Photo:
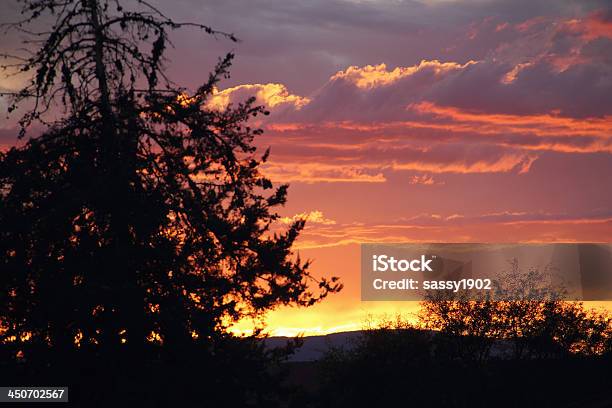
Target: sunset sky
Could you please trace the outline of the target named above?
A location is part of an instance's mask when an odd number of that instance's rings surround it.
[[[309,221],[297,244],[301,257],[313,259],[315,275],[339,275],[346,288],[311,309],[282,308],[266,317],[271,334],[319,333],[360,328],[368,314],[415,312],[415,303],[360,302],[359,242],[447,242],[610,241],[612,226],[612,5],[606,1],[512,0],[503,1],[297,0],[176,0],[151,2],[179,21],[198,21],[235,34],[241,41],[235,44],[223,38],[213,39],[190,31],[176,32],[168,63],[169,75],[180,84],[192,89],[204,81],[218,57],[231,50],[237,54],[231,78],[222,82],[211,103],[219,108],[255,95],[272,113],[261,125],[266,130],[256,144],[271,148],[271,158],[264,170],[274,181],[290,183],[288,204],[281,210],[285,224],[303,216]],[[16,141],[15,118],[0,117],[0,146],[9,146]],[[0,74],[0,91],[18,89],[24,79]],[[0,36],[0,52],[17,48],[19,35]],[[17,6],[9,5],[2,22],[16,15]],[[0,99],[0,109],[6,112],[6,101]]]

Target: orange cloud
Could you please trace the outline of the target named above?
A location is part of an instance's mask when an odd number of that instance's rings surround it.
[[[517,78],[519,74],[522,70],[531,66],[535,63],[532,62],[528,62],[524,63],[520,63],[514,66],[514,68],[505,75],[504,76],[501,81],[504,84],[510,84],[514,82]]]
[[[311,224],[333,225],[336,224],[336,221],[325,217],[322,211],[315,210],[313,211],[300,213],[295,215],[291,217],[283,217],[278,220],[284,224],[292,224],[292,223],[300,220],[304,220]]]
[[[608,217],[606,218],[584,218],[562,219],[533,220],[521,220],[504,222],[503,224],[508,225],[538,224],[539,225],[579,225],[602,224],[608,224],[612,223],[612,217]]]
[[[438,214],[420,214],[396,223],[376,224],[362,224],[358,223],[326,225],[315,225],[302,233],[296,245],[296,249],[330,248],[365,243],[403,243],[426,242],[607,242],[612,224],[612,217],[555,219],[553,215],[540,215],[517,211],[502,212],[470,217],[459,214],[444,215]]]
[[[460,161],[442,162],[430,162],[416,161],[400,163],[392,163],[392,170],[405,170],[424,171],[434,173],[458,173],[462,174],[477,173],[490,173],[507,172],[517,170],[520,175],[528,172],[532,163],[538,158],[534,155],[516,154],[506,154],[493,161],[480,160],[469,163]]]
[[[460,70],[478,62],[471,60],[464,64],[460,64],[455,62],[441,62],[437,60],[423,60],[417,65],[406,67],[397,67],[389,72],[385,63],[375,65],[367,65],[363,67],[351,66],[345,70],[339,71],[331,77],[330,81],[339,80],[344,80],[357,86],[358,88],[367,89],[389,85],[401,79],[425,70],[431,70],[437,75],[448,72]]]
[[[563,117],[554,112],[544,114],[526,115],[488,113],[461,109],[449,106],[441,106],[428,101],[408,105],[406,109],[423,117],[412,120],[377,122],[331,121],[315,123],[299,123],[267,124],[266,129],[271,132],[294,133],[299,139],[294,142],[306,143],[302,138],[307,135],[309,139],[323,137],[328,140],[330,132],[338,131],[359,132],[370,140],[370,144],[361,142],[348,144],[312,141],[308,146],[335,150],[356,151],[375,144],[379,146],[385,141],[390,149],[396,148],[407,130],[427,130],[440,131],[447,135],[458,134],[487,137],[481,142],[489,144],[532,151],[553,151],[567,153],[575,153],[612,152],[612,116],[581,118]],[[411,139],[419,139],[419,134],[410,134]],[[529,136],[539,136],[539,142]],[[429,145],[436,140],[427,139]]]
[[[598,11],[583,19],[573,19],[567,20],[563,23],[562,28],[570,32],[580,34],[581,38],[588,42],[598,38],[612,38],[612,20],[606,19],[604,13],[600,11]]]
[[[604,138],[612,138],[612,116],[606,116],[602,118],[588,118],[580,119],[557,116],[553,113],[532,115],[496,114],[466,111],[453,107],[440,106],[430,102],[422,102],[409,105],[409,109],[422,114],[431,114],[450,119],[456,122],[471,123],[482,125],[489,125],[489,127],[481,128],[480,133],[499,133],[503,132],[522,133],[528,132],[541,136],[590,136]],[[475,126],[472,131],[479,131]]]
[[[529,32],[531,42],[530,46],[535,49],[538,43],[537,38],[543,39],[544,50],[531,59],[532,64],[543,62],[548,63],[556,73],[561,73],[576,65],[590,63],[593,57],[583,52],[585,45],[594,40],[601,38],[612,39],[612,20],[608,19],[604,11],[597,11],[585,17],[555,20],[550,17],[536,17],[514,26],[516,30],[523,33]],[[574,37],[571,46],[563,48],[555,47],[557,39],[561,38],[565,39],[567,33]],[[540,28],[539,32],[533,28]],[[565,52],[560,50],[566,48]]]
[[[490,159],[448,158],[443,155],[439,157],[435,155],[427,156],[428,152],[419,152],[422,158],[403,161],[388,159],[371,162],[362,162],[357,158],[349,163],[340,163],[350,159],[338,157],[316,162],[304,161],[296,161],[294,157],[277,156],[275,161],[264,164],[263,172],[267,177],[276,182],[329,183],[336,182],[382,183],[387,181],[383,171],[413,171],[436,174],[447,173],[464,174],[503,173],[514,171],[523,174],[528,172],[532,164],[538,157],[534,154],[512,153],[503,153]],[[409,183],[429,185],[445,183],[436,182],[431,175],[411,177]],[[342,164],[330,163],[334,161]]]
[[[521,23],[517,24],[514,26],[517,31],[522,32],[526,32],[537,26],[550,22],[550,18],[548,18],[543,16],[539,16],[537,17],[531,18]]]
[[[267,163],[263,169],[263,173],[272,180],[278,182],[302,182],[306,183],[327,182],[349,182],[372,183],[382,183],[387,180],[381,172],[371,172],[381,167],[376,165],[371,166],[366,164],[337,165],[317,162],[299,163],[289,163],[277,162],[275,163]]]

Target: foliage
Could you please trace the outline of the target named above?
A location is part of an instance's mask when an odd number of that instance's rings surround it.
[[[473,299],[445,293],[428,293],[419,313],[420,326],[439,333],[440,351],[448,353],[449,357],[463,360],[482,361],[491,358],[492,348],[497,345],[497,354],[509,355],[514,359],[554,357],[567,356],[571,354],[588,355],[598,355],[607,351],[607,343],[612,333],[612,318],[605,312],[585,309],[582,303],[563,301],[564,288],[547,286],[544,275],[535,269],[521,274],[516,260],[511,262],[512,271],[503,278],[504,285],[498,287],[498,294],[502,300],[494,300],[489,296]]]
[[[330,348],[318,365],[319,388],[312,406],[334,407],[357,406],[391,406],[409,403],[415,406],[446,407],[482,406],[515,407],[592,406],[610,404],[608,389],[612,386],[612,373],[610,367],[612,328],[609,313],[585,310],[582,304],[557,301],[529,301],[527,309],[522,301],[460,300],[428,300],[423,302],[418,321],[413,323],[399,316],[394,320],[385,319],[379,325],[367,327],[350,345]]]
[[[286,231],[274,232],[275,210],[287,201],[287,185],[276,186],[260,172],[260,165],[267,160],[268,152],[258,156],[253,141],[262,131],[249,125],[253,117],[268,113],[251,99],[223,110],[209,108],[208,100],[218,82],[227,75],[233,55],[223,57],[205,82],[192,93],[172,83],[164,73],[164,56],[171,30],[191,26],[235,41],[235,37],[203,25],[175,22],[144,1],[137,2],[141,9],[130,12],[118,1],[92,0],[23,0],[24,20],[6,27],[30,34],[26,56],[9,56],[14,63],[5,68],[33,72],[31,83],[14,96],[12,107],[32,107],[22,118],[22,137],[34,120],[48,125],[42,133],[0,155],[0,323],[0,341],[11,346],[20,360],[32,359],[50,347],[54,353],[72,353],[76,349],[108,356],[127,348],[135,356],[163,343],[164,354],[177,356],[196,348],[217,356],[227,342],[227,326],[246,316],[257,316],[281,304],[309,306],[341,288],[336,278],[319,280],[310,274],[308,261],[304,262],[290,250],[305,222],[297,220]],[[49,31],[34,31],[30,27],[48,15],[55,21]]]

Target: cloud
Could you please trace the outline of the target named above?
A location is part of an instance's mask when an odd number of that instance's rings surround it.
[[[584,41],[590,41],[601,38],[605,38],[612,39],[612,15],[606,14],[603,10],[599,10],[592,13],[585,18],[575,18],[566,20],[561,27],[561,30],[566,30],[571,33],[577,33]]]
[[[529,67],[533,65],[533,62],[524,62],[526,63],[521,63],[517,64],[507,73],[502,77],[501,82],[506,85],[510,84],[516,81],[517,78],[520,72],[524,69]]]
[[[282,142],[300,143],[293,149],[307,152],[311,148],[318,148],[320,152],[328,152],[348,151],[357,152],[361,149],[376,146],[380,149],[397,150],[407,145],[427,150],[440,143],[456,143],[459,139],[465,144],[492,145],[536,151],[547,151],[585,153],[610,152],[612,141],[608,128],[608,119],[580,120],[567,120],[552,113],[546,115],[534,116],[486,114],[424,103],[417,108],[413,105],[408,108],[419,114],[411,121],[365,122],[342,121],[338,122],[323,122],[315,124],[292,123],[272,124],[266,125],[267,133],[262,139],[279,144],[276,151],[284,149]],[[552,119],[551,123],[546,123],[547,119]]]
[[[331,77],[329,81],[345,81],[353,84],[359,88],[364,89],[368,89],[390,85],[404,78],[412,76],[420,72],[429,71],[436,75],[443,75],[446,73],[463,69],[470,65],[478,63],[475,61],[469,61],[464,64],[460,64],[455,62],[441,62],[437,60],[428,61],[423,59],[418,65],[406,67],[397,67],[391,71],[387,70],[387,66],[383,63],[376,65],[367,65],[363,67],[351,66],[344,70],[338,72]]]
[[[212,96],[209,101],[209,106],[218,109],[224,109],[231,103],[237,103],[242,102],[251,97],[256,97],[256,103],[264,105],[268,108],[273,109],[288,106],[298,110],[310,102],[309,98],[291,94],[288,90],[285,85],[276,83],[270,83],[266,84],[246,84],[222,90],[215,89]]]
[[[237,44],[206,41],[214,58],[223,47],[236,47],[236,72],[212,96],[210,105],[221,108],[253,96],[272,111],[272,115],[261,123],[267,131],[255,141],[260,147],[272,147],[272,156],[262,171],[275,181],[301,183],[366,183],[372,186],[402,180],[403,185],[449,185],[449,176],[507,175],[527,178],[544,155],[609,155],[612,151],[612,49],[610,6],[604,1],[555,3],[545,0],[511,2],[495,0],[486,2],[350,2],[342,1],[282,2],[278,0],[228,1],[202,4],[189,0],[178,0],[171,11],[175,17],[203,18],[215,15],[215,27],[236,33],[243,41]],[[179,73],[196,63],[196,49],[202,45],[186,38],[175,42],[191,51],[181,53]],[[182,75],[181,79],[189,82],[197,76]]]
[[[456,140],[442,140],[436,143],[435,139],[411,140],[392,139],[384,142],[368,132],[363,133],[348,131],[346,141],[340,137],[337,143],[321,144],[318,134],[314,135],[278,138],[277,135],[269,135],[259,143],[271,143],[273,147],[270,161],[263,166],[263,173],[274,181],[285,182],[301,182],[305,183],[336,182],[384,183],[395,173],[408,173],[407,177],[418,176],[413,182],[427,183],[428,177],[417,175],[421,173],[442,174],[527,173],[538,156],[536,152],[517,149],[510,146],[497,146],[489,144],[463,143]],[[325,137],[329,138],[333,134],[333,130],[329,130]],[[360,141],[361,135],[366,139]],[[436,182],[439,186],[444,182]]]
[[[612,60],[603,57],[612,46],[608,32],[609,20],[601,10],[583,14],[563,10],[559,15],[544,15],[504,20],[494,16],[484,16],[479,23],[469,25],[474,34],[467,35],[475,42],[494,37],[497,45],[491,45],[488,54],[460,60],[424,59],[412,65],[371,64],[350,65],[339,70],[320,84],[316,91],[300,97],[308,102],[276,112],[264,125],[268,131],[261,142],[273,146],[273,161],[268,170],[278,180],[312,183],[321,182],[384,182],[397,172],[408,172],[409,182],[426,185],[432,181],[418,173],[443,174],[529,173],[534,162],[544,153],[577,154],[612,153]]]
[[[473,124],[474,128],[466,128],[473,132],[486,134],[513,133],[524,134],[528,133],[540,136],[590,136],[607,139],[612,138],[612,115],[607,115],[602,118],[576,118],[559,116],[559,111],[532,115],[523,115],[496,113],[489,113],[478,111],[472,111],[451,107],[440,106],[430,102],[424,101],[417,104],[409,105],[407,109],[421,114],[450,119],[453,124]]]
[[[296,122],[309,123],[351,121],[358,122],[389,121],[407,119],[404,106],[427,98],[432,91],[448,81],[452,81],[479,64],[471,60],[463,63],[455,61],[422,60],[418,64],[396,67],[392,69],[383,63],[375,65],[350,66],[333,74],[310,96],[311,102],[299,111],[288,110],[277,116],[275,122]]]
[[[424,213],[387,223],[359,223],[324,225],[316,225],[302,233],[296,245],[296,249],[306,249],[327,248],[368,243],[458,242],[606,242],[609,229],[612,225],[612,214],[573,214],[518,211],[507,210],[477,215]]]
[[[337,221],[324,217],[323,212],[316,210],[312,210],[314,211],[300,213],[295,215],[291,217],[283,217],[278,220],[284,224],[291,224],[297,221],[302,220],[306,221],[309,224],[334,225]]]
[[[382,172],[380,172],[379,166],[372,166],[357,163],[353,164],[341,165],[317,162],[307,162],[297,163],[293,161],[283,161],[283,157],[281,156],[264,165],[263,172],[267,177],[274,181],[283,183],[288,182],[319,183],[323,182],[328,183],[334,183],[338,182],[349,183],[359,182],[360,183],[384,183],[386,179]]]
[[[424,185],[428,186],[435,185],[442,185],[446,183],[439,181],[435,180],[432,176],[427,174],[422,174],[424,175],[415,175],[411,176],[409,180],[409,184],[414,185]]]
[[[465,162],[458,160],[450,160],[446,162],[438,161],[431,161],[427,162],[421,161],[411,161],[400,163],[393,163],[391,167],[395,170],[425,171],[435,173],[457,173],[464,174],[509,172],[515,170],[521,175],[528,172],[533,162],[537,159],[537,155],[511,154],[506,154],[499,157],[495,157],[469,162]]]

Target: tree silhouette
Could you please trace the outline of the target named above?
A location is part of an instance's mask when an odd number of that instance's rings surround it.
[[[609,312],[586,310],[581,303],[556,300],[516,300],[494,301],[487,299],[469,300],[459,297],[429,296],[422,304],[417,321],[412,322],[399,316],[394,320],[385,319],[377,325],[369,325],[343,346],[329,347],[317,367],[318,389],[311,397],[313,406],[329,407],[406,405],[436,407],[543,407],[608,406],[611,401],[609,390],[612,385],[612,368],[610,361],[611,316]],[[524,343],[519,354],[514,344],[520,341]],[[521,322],[517,322],[517,311],[521,311]],[[529,308],[522,302],[529,302]]]
[[[228,75],[232,54],[223,57],[208,78],[193,94],[173,83],[164,74],[164,55],[171,30],[189,26],[235,41],[234,36],[203,25],[175,22],[147,2],[138,0],[139,10],[129,11],[116,0],[24,0],[23,7],[24,20],[5,27],[30,34],[26,56],[9,55],[8,69],[33,72],[31,83],[14,96],[9,111],[21,106],[29,109],[21,120],[21,138],[34,120],[46,124],[45,132],[0,155],[0,323],[0,343],[11,344],[19,359],[33,359],[41,349],[44,355],[88,350],[105,355],[128,348],[133,356],[162,343],[165,354],[179,354],[195,348],[215,354],[227,339],[226,326],[246,316],[256,316],[281,304],[309,306],[341,288],[336,278],[316,279],[291,248],[305,222],[297,221],[284,231],[274,233],[275,209],[286,202],[287,185],[275,186],[259,170],[269,153],[258,156],[252,140],[262,131],[248,125],[250,118],[267,112],[252,99],[223,110],[209,108],[208,99],[219,80]],[[55,21],[49,30],[34,31],[32,27],[48,15]]]
[[[566,358],[573,355],[586,356],[601,355],[610,352],[607,345],[612,332],[610,313],[594,310],[586,310],[581,302],[562,301],[566,290],[560,286],[547,284],[544,273],[532,268],[526,273],[520,272],[517,259],[510,261],[511,271],[503,275],[502,284],[498,282],[496,294],[501,301],[490,295],[472,298],[465,295],[432,291],[427,293],[419,311],[419,322],[422,327],[436,331],[438,335],[437,342],[449,357],[467,361],[481,362],[491,358],[492,346],[504,343],[503,356],[514,360],[544,358]]]

